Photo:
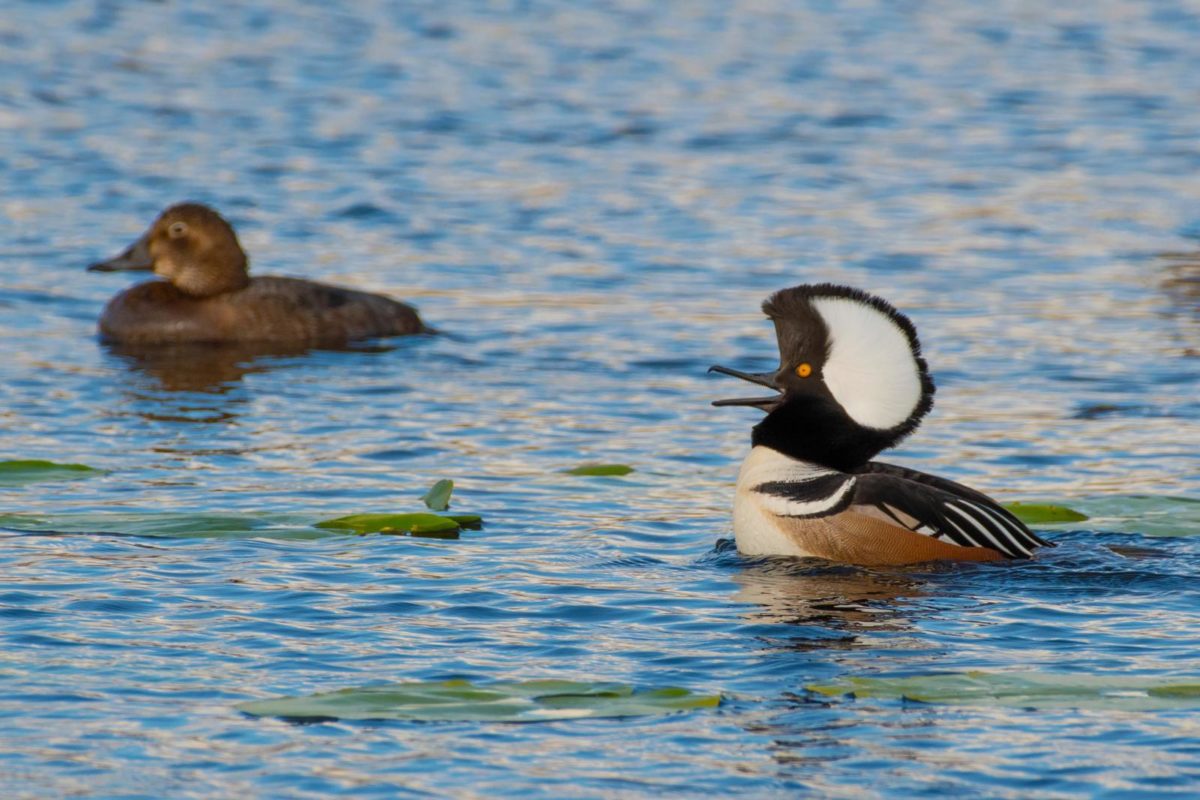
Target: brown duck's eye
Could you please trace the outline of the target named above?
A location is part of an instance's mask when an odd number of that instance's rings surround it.
[[[802,378],[808,378],[812,373],[812,366],[806,362],[799,365],[795,368],[795,373]]]
[[[186,235],[188,228],[185,222],[173,222],[168,228],[168,235],[172,238],[179,238]]]

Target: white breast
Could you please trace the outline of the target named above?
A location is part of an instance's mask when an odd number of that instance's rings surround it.
[[[834,472],[827,468],[790,458],[770,448],[756,445],[744,461],[739,474],[734,499],[734,532],[738,551],[750,555],[783,555],[809,557],[816,555],[803,549],[794,538],[784,533],[777,524],[777,515],[790,513],[786,506],[790,501],[753,491],[754,487],[766,483],[785,482],[802,482]],[[814,509],[806,508],[795,513],[812,513]]]

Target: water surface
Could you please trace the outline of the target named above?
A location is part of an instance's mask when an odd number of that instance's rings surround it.
[[[1183,691],[1164,708],[1143,700],[1149,687],[1200,685],[1198,400],[1200,247],[1200,16],[1186,3],[1101,2],[1077,9],[988,4],[665,3],[359,4],[340,9],[282,3],[177,5],[70,1],[14,4],[0,19],[1,457],[83,462],[107,471],[79,480],[0,486],[5,529],[0,557],[0,771],[9,796],[636,796],[660,793],[1043,797],[1187,792],[1200,777],[1200,706]],[[732,485],[756,412],[708,407],[732,386],[704,373],[709,364],[768,368],[774,344],[757,306],[771,290],[807,281],[851,282],[882,294],[912,315],[940,389],[933,415],[891,459],[970,483],[1003,499],[1065,501],[1093,519],[1044,534],[1061,545],[1027,563],[882,571],[740,559],[727,545]],[[137,352],[105,347],[93,338],[99,308],[127,279],[82,270],[135,238],[163,206],[186,198],[213,203],[235,223],[256,270],[328,280],[410,299],[445,336],[314,352]],[[534,724],[355,722],[300,725],[238,713],[241,701],[374,684],[460,677],[480,682],[547,678],[686,688],[725,697],[721,708],[664,717]],[[1058,705],[908,701],[852,682],[945,674],[1126,681]],[[311,523],[351,512],[420,510],[420,496],[439,477],[456,480],[455,510],[482,513],[486,527],[453,540],[322,534]],[[580,478],[562,472],[583,462],[629,463],[625,478]]]

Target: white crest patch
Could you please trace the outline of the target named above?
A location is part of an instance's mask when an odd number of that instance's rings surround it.
[[[904,422],[918,408],[922,395],[922,384],[916,359],[904,330],[886,314],[870,305],[852,299],[839,297],[819,297],[810,301],[825,322],[830,341],[830,351],[823,369],[823,378],[834,397],[852,419],[864,426],[877,429],[890,429]]]

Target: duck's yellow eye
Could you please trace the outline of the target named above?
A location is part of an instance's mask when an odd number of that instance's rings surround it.
[[[796,367],[795,372],[800,378],[808,378],[812,373],[812,368],[810,364],[806,362],[807,363],[802,363]]]

